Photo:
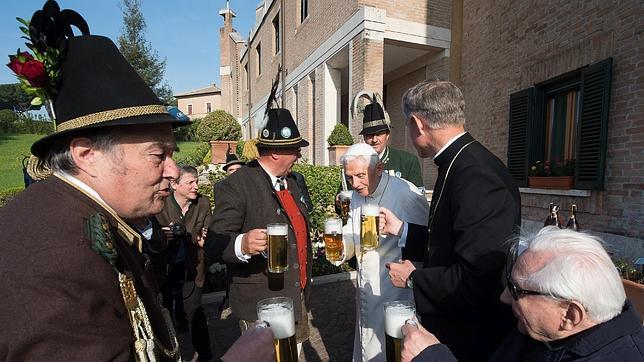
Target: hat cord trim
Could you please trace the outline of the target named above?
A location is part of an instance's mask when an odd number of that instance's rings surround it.
[[[299,143],[302,139],[301,136],[296,138],[287,140],[276,140],[261,138],[260,136],[258,143],[262,144],[275,145],[286,145]]]
[[[363,128],[373,127],[376,126],[388,126],[383,118],[382,120],[377,120],[365,122],[363,124]]]
[[[70,130],[97,124],[129,117],[156,114],[168,114],[165,106],[161,105],[147,105],[143,106],[138,106],[122,108],[94,113],[71,119],[61,123],[56,127],[56,131],[59,132]]]

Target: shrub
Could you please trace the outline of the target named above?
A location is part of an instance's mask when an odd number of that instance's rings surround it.
[[[201,120],[202,119],[196,119],[191,121],[193,122],[189,125],[178,127],[174,130],[175,140],[177,141],[194,142],[198,140],[196,134],[196,130]]]
[[[335,127],[327,139],[327,141],[330,146],[341,145],[352,145],[354,142],[353,138],[350,133],[347,127],[344,124],[340,123],[335,125]]]
[[[241,135],[241,126],[233,116],[222,110],[217,110],[210,113],[203,118],[196,129],[196,135],[199,141],[205,142],[214,141],[236,141],[240,139]]]
[[[178,164],[186,164],[194,166],[198,166],[203,164],[203,160],[206,155],[210,150],[210,144],[202,142],[193,150],[185,154],[178,154],[174,161]]]

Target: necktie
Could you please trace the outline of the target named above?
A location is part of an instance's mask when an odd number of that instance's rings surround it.
[[[284,177],[281,177],[277,179],[277,189],[278,191],[282,191],[286,189],[286,186]]]

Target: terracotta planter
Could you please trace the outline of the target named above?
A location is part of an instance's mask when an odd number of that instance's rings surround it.
[[[533,188],[554,189],[558,189],[563,190],[568,189],[572,189],[574,184],[574,176],[543,177],[533,176],[529,176],[529,187]]]
[[[330,165],[340,165],[340,158],[345,154],[347,150],[350,146],[342,145],[337,145],[333,146],[330,146],[327,148],[329,152],[329,161]]]
[[[232,153],[236,152],[237,141],[210,141],[211,151],[211,164],[222,164],[226,162],[226,152],[230,149],[231,154]]]
[[[627,298],[631,301],[639,313],[641,321],[644,321],[644,285],[639,283],[624,279],[622,280]]]

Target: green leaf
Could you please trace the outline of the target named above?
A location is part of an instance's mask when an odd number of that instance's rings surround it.
[[[42,98],[38,97],[36,97],[31,101],[31,105],[36,106],[40,106],[44,103],[43,102]]]
[[[15,17],[17,18],[15,19],[24,25],[28,28],[30,26],[30,22],[26,20],[19,17]]]

